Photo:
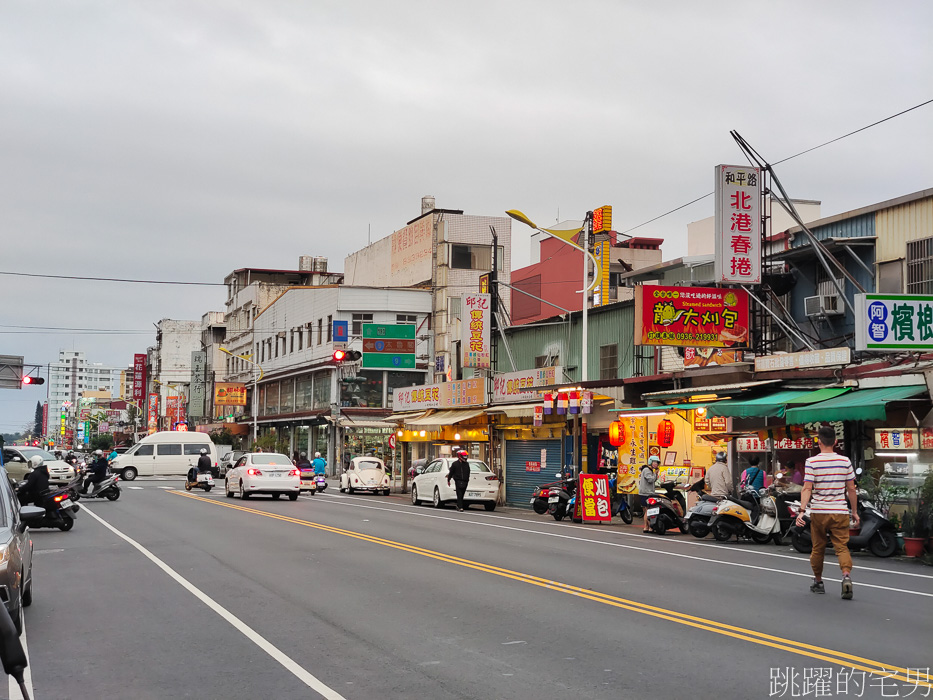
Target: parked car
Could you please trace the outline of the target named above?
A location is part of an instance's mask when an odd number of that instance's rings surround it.
[[[33,588],[33,572],[32,565],[33,543],[25,522],[20,513],[21,507],[14,493],[5,469],[0,469],[0,536],[0,553],[3,559],[3,564],[0,568],[0,588],[4,593],[2,599],[16,627],[17,633],[22,633],[22,608],[31,605]],[[41,515],[43,510],[34,508]]]
[[[297,501],[300,491],[300,478],[298,470],[286,455],[275,453],[248,453],[241,456],[226,476],[225,493],[228,498],[238,495],[245,500],[255,494],[269,494],[275,499],[279,499],[281,495],[287,495],[291,501]]]
[[[340,474],[340,491],[352,494],[358,491],[367,491],[373,493],[380,492],[384,495],[390,495],[389,478],[382,460],[375,457],[356,457],[351,460],[349,466]]]
[[[454,458],[442,458],[435,460],[427,465],[422,473],[414,477],[411,490],[412,503],[416,505],[425,500],[432,502],[435,507],[442,508],[448,502],[456,502],[456,493],[453,482],[448,486],[446,477]],[[494,511],[497,503],[499,487],[499,479],[486,464],[480,460],[468,459],[471,473],[464,500],[465,507],[474,503],[483,505],[487,511]]]
[[[114,472],[120,473],[124,480],[131,481],[139,475],[146,476],[157,475],[185,475],[192,466],[196,465],[202,448],[207,450],[211,460],[213,471],[217,471],[217,457],[215,445],[206,434],[193,431],[159,431],[145,437],[123,454],[118,456],[111,465]]]
[[[66,462],[56,459],[54,455],[40,448],[24,446],[3,447],[3,462],[10,476],[16,481],[22,481],[32,469],[29,463],[30,458],[37,455],[42,457],[49,470],[50,483],[66,483],[73,479],[75,475],[74,468]]]
[[[243,450],[232,450],[234,451],[229,451],[224,454],[219,461],[219,466],[220,476],[225,476],[229,470],[233,468],[234,464],[244,455],[249,453]]]

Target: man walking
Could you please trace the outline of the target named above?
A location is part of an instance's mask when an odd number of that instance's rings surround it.
[[[855,485],[855,476],[850,459],[833,451],[836,441],[835,430],[829,426],[822,426],[818,433],[820,453],[806,460],[803,488],[801,494],[801,509],[795,523],[801,527],[805,524],[803,513],[810,506],[812,550],[810,560],[814,576],[811,592],[821,594],[826,593],[822,577],[825,550],[828,536],[833,545],[842,574],[842,598],[848,600],[853,598],[853,587],[851,579],[852,559],[847,546],[849,538],[850,517],[858,528],[857,497]]]
[[[454,479],[458,512],[464,511],[464,498],[470,476],[470,466],[468,460],[468,455],[466,451],[461,450],[458,455],[458,459],[452,462],[446,477],[449,487],[451,479]]]

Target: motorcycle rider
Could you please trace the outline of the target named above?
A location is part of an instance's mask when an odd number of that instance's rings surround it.
[[[315,457],[312,463],[314,470],[315,476],[322,476],[326,475],[326,467],[327,465],[326,460],[323,459],[320,452],[315,452]]]
[[[41,456],[35,455],[28,460],[33,470],[26,477],[25,482],[17,488],[17,495],[22,505],[26,505],[33,501],[36,505],[41,505],[41,497],[49,491],[49,473],[48,468]]]
[[[312,465],[311,461],[309,461],[305,452],[300,452],[297,460],[296,465],[299,470],[306,470],[311,469]]]
[[[706,478],[710,494],[716,498],[721,499],[731,494],[732,490],[732,482],[731,473],[727,463],[727,454],[723,450],[717,453],[714,463],[707,472]]]
[[[90,474],[86,480],[84,486],[82,493],[93,493],[97,485],[106,479],[108,474],[109,464],[107,457],[105,457],[102,450],[98,449],[94,451],[95,460],[89,467]]]
[[[210,457],[206,448],[201,448],[197,465],[189,470],[188,479],[192,483],[197,482],[198,474],[208,473],[209,475],[212,471],[212,466]]]

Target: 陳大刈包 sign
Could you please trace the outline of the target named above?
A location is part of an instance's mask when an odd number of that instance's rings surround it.
[[[745,346],[749,344],[749,301],[746,291],[739,288],[671,287],[655,285],[642,285],[635,287],[635,323],[634,342],[638,345],[705,347],[722,347]]]
[[[915,350],[925,351],[933,349],[933,296],[888,294],[856,294],[855,299],[855,320],[856,350],[896,351]]]

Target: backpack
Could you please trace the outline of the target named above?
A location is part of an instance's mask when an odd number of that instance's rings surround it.
[[[751,467],[743,471],[740,482],[740,486],[743,490],[748,486],[750,482],[754,481],[758,476],[761,471],[760,467]],[[750,473],[750,469],[756,470],[752,473]]]

